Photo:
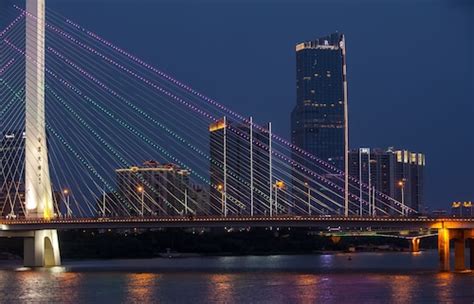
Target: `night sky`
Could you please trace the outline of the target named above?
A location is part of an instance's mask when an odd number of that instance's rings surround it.
[[[218,1],[202,0],[48,0],[48,7],[93,31],[240,113],[254,116],[260,123],[272,121],[277,132],[289,139],[290,113],[295,103],[295,44],[339,31],[346,35],[348,58],[350,148],[393,146],[427,154],[425,202],[431,209],[448,207],[453,200],[474,200],[474,0],[315,0],[311,1],[289,0]]]

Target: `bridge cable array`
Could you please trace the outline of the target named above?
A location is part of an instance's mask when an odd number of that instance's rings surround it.
[[[223,215],[344,214],[344,179],[343,172],[293,145],[273,133],[270,126],[262,126],[218,103],[70,20],[52,11],[48,11],[46,23],[45,110],[49,157],[55,211],[58,216],[125,216]],[[25,112],[26,63],[35,60],[26,56],[25,32],[29,30],[25,18],[36,18],[18,7],[14,7],[18,14],[7,28],[0,33],[0,79],[2,151],[12,151],[2,154],[2,192],[6,193],[3,206],[13,213],[25,213],[21,191],[24,177],[24,142],[25,116],[34,114]],[[350,178],[350,214],[358,214],[362,202],[362,213],[368,215],[406,214],[413,211],[392,198]]]

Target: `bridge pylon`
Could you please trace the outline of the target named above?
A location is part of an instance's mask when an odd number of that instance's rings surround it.
[[[57,234],[57,230],[39,230],[33,232],[33,237],[24,237],[24,266],[31,267],[42,267],[57,266],[61,265],[61,261],[59,247],[59,242]]]
[[[45,0],[26,0],[26,63],[25,86],[26,93],[25,122],[25,177],[26,217],[49,220],[55,216],[53,202],[48,160],[48,152],[45,122],[45,55]],[[25,265],[39,267],[60,265],[60,257],[59,242],[56,230],[41,230],[33,232],[34,238],[25,238],[24,247]]]

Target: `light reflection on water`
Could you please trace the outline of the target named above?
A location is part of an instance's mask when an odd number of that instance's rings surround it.
[[[307,304],[314,303],[318,297],[317,294],[321,290],[320,286],[322,277],[309,274],[303,274],[295,276],[295,281],[297,286],[295,291],[297,300],[298,303]]]
[[[159,274],[147,273],[132,273],[127,275],[127,285],[126,283],[127,291],[127,303],[149,303],[153,302],[153,294],[154,288],[151,287],[156,287],[157,281],[160,276]]]
[[[391,289],[391,293],[392,303],[409,303],[413,301],[413,296],[414,290],[417,290],[417,280],[415,277],[408,275],[396,275],[392,277],[392,281],[390,285]]]
[[[438,299],[449,299],[453,298],[453,285],[454,277],[452,273],[448,273],[444,272],[442,273],[438,273],[436,276],[436,289],[437,293],[436,295]],[[474,303],[474,298],[471,298],[471,303]],[[470,283],[474,283],[474,278],[472,282]]]
[[[213,258],[167,259],[66,262],[67,266],[38,270],[8,268],[0,271],[0,303],[9,303],[182,303],[319,303],[323,302],[338,303],[407,303],[462,302],[471,303],[474,299],[474,274],[437,273],[437,252],[425,252],[421,255],[387,253],[368,253],[352,255],[352,261],[346,255],[217,257]]]
[[[208,297],[213,299],[217,302],[224,303],[228,303],[232,301],[233,287],[235,284],[234,280],[236,277],[236,275],[228,274],[211,274],[208,278],[209,285],[208,293]]]

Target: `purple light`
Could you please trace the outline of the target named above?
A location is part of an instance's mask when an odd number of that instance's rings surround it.
[[[251,123],[248,119],[226,107],[212,99],[194,90],[194,89],[161,71],[135,56],[134,56],[101,37],[97,34],[86,29],[75,23],[69,19],[65,19],[65,22],[77,29],[83,32],[116,51],[135,62],[152,71],[181,88],[204,100],[222,110],[242,120],[246,123]],[[311,154],[296,146],[277,135],[272,134],[272,137],[307,157],[317,162],[321,165],[340,174],[344,175],[345,172],[328,163],[323,161]],[[355,178],[349,175],[350,180],[360,185],[368,191],[369,186]],[[382,197],[393,200],[394,199],[376,190],[376,194]],[[254,123],[253,124],[254,127],[261,131],[266,129]]]
[[[0,37],[1,37],[7,33],[16,23],[24,17],[25,13],[24,10],[20,15],[13,20],[1,33],[0,31]]]
[[[106,45],[126,57],[146,68],[150,70],[179,87],[206,101],[212,105],[248,123],[250,122],[241,115],[231,110],[182,83],[159,70],[116,46],[92,32],[85,29],[68,19],[65,19],[66,23],[72,26],[76,29],[84,32],[91,37]],[[121,70],[126,72],[169,97],[213,121],[217,120],[214,116],[189,103],[147,79],[130,70],[122,65],[105,56],[101,53],[79,41],[70,35],[47,23],[46,26],[59,35],[66,38],[85,49],[93,53]],[[272,134],[272,137],[296,151],[316,162],[326,168],[334,171],[339,174],[344,175],[343,171],[319,159],[313,155],[292,144],[279,136]],[[2,33],[2,35],[26,14],[36,19],[36,17],[15,6],[15,7],[23,12]],[[317,178],[322,178],[309,171],[292,160],[284,157],[285,160],[307,172]],[[369,187],[352,176],[348,176],[350,180],[360,185],[367,190]],[[376,190],[378,196],[391,200],[400,205],[396,200]],[[253,125],[257,130],[265,131],[264,127],[254,124]],[[282,154],[278,156],[282,159]],[[342,188],[334,184],[335,187]]]
[[[10,61],[5,64],[0,70],[0,75],[1,75],[12,65],[15,60],[13,57],[11,60],[10,58]]]

